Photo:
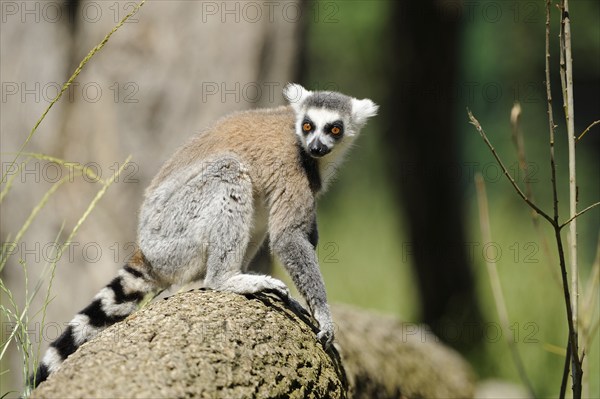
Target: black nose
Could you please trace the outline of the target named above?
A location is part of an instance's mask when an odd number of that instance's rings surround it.
[[[319,141],[316,142],[309,147],[309,149],[311,156],[317,157],[321,157],[329,153],[331,150],[330,148],[323,144]]]

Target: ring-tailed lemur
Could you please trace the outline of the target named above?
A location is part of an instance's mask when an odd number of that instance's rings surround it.
[[[272,250],[280,259],[321,327],[317,338],[327,346],[333,341],[333,325],[315,249],[318,237],[316,224],[315,201],[317,194],[323,190],[339,162],[368,119],[376,114],[378,106],[368,99],[359,100],[336,92],[307,90],[296,84],[288,84],[284,89],[284,95],[290,105],[276,108],[239,112],[219,120],[210,128],[194,137],[167,161],[146,191],[139,218],[138,233],[139,248],[115,278],[95,296],[91,304],[76,315],[59,338],[51,344],[32,379],[32,385],[36,386],[59,368],[62,362],[80,346],[108,326],[122,320],[134,311],[146,295],[155,294],[174,284],[182,284],[202,279],[208,288],[239,293],[253,293],[270,289],[287,298],[288,290],[284,283],[272,277],[245,273],[248,264],[268,234]]]

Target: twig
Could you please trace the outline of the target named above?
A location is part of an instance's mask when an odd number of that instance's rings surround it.
[[[520,128],[521,106],[517,101],[511,110],[510,118],[513,143],[517,152],[520,169],[523,173],[525,186],[525,194],[533,204],[535,202],[533,191],[530,179],[528,178],[529,174],[529,169],[526,156],[524,139],[522,129]],[[532,222],[538,236],[542,243],[543,251],[549,262],[544,262],[556,283],[560,286],[560,277],[557,271],[552,266],[555,262],[554,256],[551,252],[546,236],[541,229],[540,220],[536,211],[532,211]]]
[[[564,399],[565,397],[567,384],[568,380],[569,372],[570,367],[569,366],[571,358],[571,349],[570,340],[568,340],[566,351],[565,361],[564,365],[562,378],[560,390],[559,399]]]
[[[470,120],[470,123],[474,125],[476,129],[479,133],[488,147],[491,151],[494,157],[501,168],[504,174],[509,180],[511,184],[520,196],[530,207],[547,220],[554,225],[554,220],[546,213],[542,210],[529,199],[522,191],[518,186],[513,177],[512,177],[502,161],[495,150],[484,131],[479,122],[473,115],[469,109],[467,108],[468,115]]]
[[[564,37],[562,38],[564,45],[564,55],[566,63],[565,74],[566,82],[566,88],[563,95],[566,101],[566,106],[565,111],[567,124],[568,153],[569,163],[569,213],[571,221],[569,225],[570,239],[570,247],[571,285],[572,294],[573,322],[575,330],[575,334],[577,334],[578,325],[579,291],[577,251],[577,226],[575,218],[577,214],[577,199],[576,166],[575,139],[574,116],[573,81],[572,70],[571,32],[568,0],[562,0],[562,23],[564,26]]]
[[[571,354],[574,379],[573,390],[575,399],[581,399],[581,365],[578,354],[578,346],[576,330],[573,326],[573,317],[566,265],[565,255],[558,220],[558,210],[557,201],[555,201],[555,218],[553,219],[540,209],[525,196],[508,171],[499,157],[480,124],[468,109],[468,114],[471,121],[489,148],[502,170],[504,174],[509,180],[521,198],[531,207],[548,221],[553,227],[555,234],[555,240],[557,245],[563,290],[565,302],[569,332],[569,340],[572,350]],[[555,179],[553,182],[553,189],[556,190]],[[553,151],[551,151],[552,156],[551,161],[553,161]]]
[[[559,65],[560,67],[559,72],[561,83],[561,87],[562,93],[565,93],[566,89],[566,67],[565,56],[564,39],[563,41],[565,35],[564,30],[564,25],[562,17],[563,12],[564,8],[561,0],[561,4],[556,5],[559,10],[559,45],[560,50],[559,53]],[[563,95],[563,109],[566,109],[566,97]]]
[[[573,383],[573,399],[581,399],[581,363],[579,358],[578,345],[578,339],[576,331],[573,324],[573,314],[571,298],[569,288],[565,257],[560,230],[557,225],[553,225],[555,232],[555,236],[559,257],[563,287],[563,296],[564,294],[569,334],[569,343],[571,351],[571,356]]]
[[[578,341],[579,279],[577,252],[577,198],[576,165],[574,115],[573,83],[572,70],[571,32],[568,0],[561,0],[561,25],[564,34],[561,38],[565,63],[565,86],[563,92],[567,130],[569,169],[569,211],[570,255],[571,277],[573,330],[571,331],[572,351],[573,394],[574,398],[580,398],[582,393],[582,374],[583,352],[581,360],[579,356]]]
[[[514,144],[517,151],[519,163],[522,169],[526,169],[527,165],[525,157],[524,144],[523,136],[519,127],[519,123],[521,115],[522,109],[519,102],[515,102],[511,110],[510,116],[510,120],[512,132],[511,136]]]
[[[526,196],[534,203],[533,192],[530,181],[528,178],[528,166],[525,153],[523,134],[519,126],[519,122],[521,114],[521,106],[517,101],[511,110],[510,120],[512,131],[512,136],[513,143],[517,151],[518,160],[520,168],[523,172],[524,176],[525,192]],[[534,217],[534,223],[537,224],[537,217]]]
[[[569,334],[564,374],[568,376],[569,362],[572,369],[572,390],[574,399],[580,399],[582,392],[582,359],[584,354],[580,359],[577,326],[577,298],[578,292],[576,252],[576,227],[575,220],[580,215],[576,211],[576,190],[574,142],[575,144],[573,106],[572,61],[570,35],[570,21],[568,11],[568,0],[561,0],[562,13],[561,18],[561,81],[563,88],[563,96],[568,128],[569,150],[570,200],[570,219],[562,226],[559,221],[558,203],[554,149],[555,124],[553,119],[550,74],[550,14],[551,0],[546,0],[545,70],[550,140],[550,159],[551,169],[554,213],[552,218],[540,209],[523,192],[509,173],[489,140],[480,124],[468,109],[469,118],[492,153],[497,162],[515,190],[523,201],[549,222],[553,226],[558,253]],[[571,262],[573,274],[573,286],[575,298],[571,300],[565,255],[561,234],[561,228],[570,223],[571,235]],[[560,391],[563,398],[566,391],[567,378],[563,378]],[[583,211],[593,208],[594,204]]]
[[[569,342],[567,346],[567,356],[565,360],[565,369],[564,373],[569,374],[569,364],[574,356],[572,352],[573,319],[571,316],[571,298],[567,281],[567,273],[562,245],[562,240],[560,236],[560,229],[558,229],[558,196],[556,188],[556,164],[554,160],[554,135],[556,127],[552,110],[552,92],[550,82],[550,11],[552,3],[551,0],[546,0],[546,44],[545,48],[546,62],[545,68],[546,76],[546,99],[548,106],[548,129],[550,133],[550,166],[552,186],[552,199],[554,211],[554,234],[558,249],[559,261],[565,299],[565,304],[567,308],[567,321],[569,325]],[[561,40],[560,63],[560,75],[561,85],[565,87],[564,70],[564,64],[562,46]],[[560,387],[560,399],[564,398],[567,387],[568,378],[563,377]],[[562,24],[560,36],[562,36]]]
[[[559,256],[559,262],[561,270],[561,276],[567,316],[567,320],[569,328],[569,336],[571,348],[571,356],[573,372],[573,391],[575,399],[581,398],[581,364],[578,352],[578,344],[577,331],[573,325],[574,321],[572,307],[571,297],[569,287],[564,250],[558,220],[558,203],[556,195],[556,181],[553,177],[554,207],[555,213],[553,219],[533,203],[529,200],[518,186],[502,162],[477,119],[473,116],[471,112],[467,109],[470,121],[475,127],[492,153],[503,172],[519,195],[529,206],[550,222],[554,229],[556,242]],[[553,176],[555,176],[555,170],[553,144],[553,135],[554,127],[551,123],[550,133],[551,137],[551,161]],[[549,107],[551,107],[551,98],[548,98]],[[549,115],[551,115],[551,108],[549,108]],[[546,85],[549,86],[549,80]],[[548,26],[546,31],[549,32]]]
[[[595,120],[597,121],[592,122],[577,138],[575,141],[576,143],[579,142],[588,131],[594,126],[598,124],[600,124],[600,120]]]
[[[546,94],[548,110],[548,116],[550,139],[550,154],[551,176],[551,180],[553,192],[553,197],[554,223],[558,225],[558,200],[556,180],[556,169],[554,151],[554,139],[556,126],[554,123],[552,107],[552,99],[550,73],[550,14],[551,0],[546,0],[546,17],[545,48],[545,72]]]
[[[497,264],[486,257],[486,264],[491,287],[502,330],[507,332],[509,328],[509,322],[508,313],[496,265]],[[475,176],[475,180],[479,210],[480,225],[482,238],[485,243],[492,243],[491,231],[489,218],[488,203],[484,180],[481,174],[477,173]],[[515,342],[509,338],[508,334],[506,334],[506,340],[519,375],[524,385],[527,386],[532,397],[537,397],[534,391],[533,386],[527,375],[523,362]]]
[[[551,0],[546,0],[546,21],[545,44],[545,69],[550,141],[550,156],[554,210],[554,222],[552,223],[555,231],[555,238],[559,255],[559,261],[566,309],[569,334],[569,344],[567,349],[566,368],[568,374],[569,360],[570,357],[573,375],[573,394],[574,398],[581,398],[581,364],[579,360],[577,331],[574,324],[571,297],[569,289],[568,278],[566,268],[566,264],[560,231],[556,175],[556,169],[554,151],[554,141],[555,125],[553,120],[551,86],[550,73],[550,22]],[[566,86],[564,47],[562,40],[564,28],[561,17],[560,32],[560,67],[561,85],[563,88],[563,94]],[[560,389],[561,393],[565,392],[567,380],[563,378]],[[567,102],[563,101],[564,107]]]
[[[583,211],[578,212],[566,221],[559,226],[559,229],[561,229],[570,223],[583,214],[597,206],[600,205],[600,202],[597,202],[589,206],[582,210]]]

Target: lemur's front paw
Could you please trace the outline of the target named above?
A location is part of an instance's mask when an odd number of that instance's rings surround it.
[[[325,349],[329,348],[333,342],[334,338],[334,323],[330,322],[320,326],[321,329],[317,335],[317,339],[321,342]]]
[[[315,307],[315,310],[313,314],[314,317],[319,324],[320,331],[317,335],[317,339],[322,343],[325,349],[328,349],[332,343],[334,338],[334,326],[328,306],[326,304],[321,306]]]
[[[240,294],[254,294],[258,292],[269,291],[274,292],[282,298],[285,299],[289,298],[289,292],[287,286],[280,280],[264,275],[239,274],[231,277],[223,282],[210,284],[210,282],[206,285],[216,290],[234,292]]]
[[[290,297],[289,290],[285,283],[275,278],[268,276],[264,276],[265,280],[264,281],[264,289],[266,290],[273,291],[279,295],[283,299],[287,299]]]

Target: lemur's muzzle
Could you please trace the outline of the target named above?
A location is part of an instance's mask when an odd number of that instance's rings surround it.
[[[316,139],[314,143],[310,145],[309,150],[311,156],[316,157],[321,157],[329,153],[331,150],[330,148],[322,143],[318,140],[317,141]]]

